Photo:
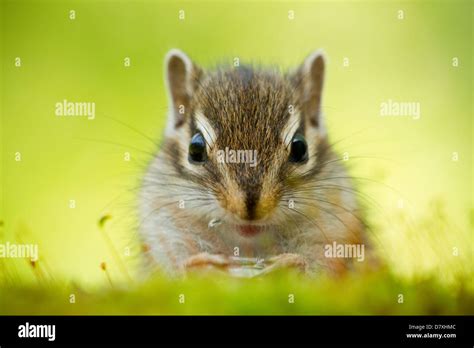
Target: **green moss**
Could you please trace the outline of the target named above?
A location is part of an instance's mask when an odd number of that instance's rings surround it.
[[[130,284],[121,288],[98,288],[90,292],[85,292],[76,286],[56,283],[42,286],[4,286],[0,288],[0,305],[3,314],[143,314],[147,315],[174,314],[186,315],[191,314],[242,314],[247,315],[266,314],[270,315],[285,314],[310,315],[319,314],[333,315],[342,314],[392,314],[396,315],[439,314],[472,314],[474,310],[473,294],[469,292],[463,287],[441,285],[434,279],[403,281],[382,270],[374,273],[352,274],[339,278],[306,279],[291,273],[281,273],[265,278],[243,279],[229,278],[225,276],[210,276],[174,281],[159,277],[140,284]],[[181,293],[185,295],[185,304],[179,301]],[[294,294],[294,303],[289,303],[289,294]],[[71,294],[75,295],[75,304],[70,303]],[[399,303],[399,294],[403,295],[403,303]]]

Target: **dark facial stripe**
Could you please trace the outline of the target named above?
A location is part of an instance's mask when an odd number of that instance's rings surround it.
[[[247,219],[250,220],[254,220],[256,217],[256,210],[258,202],[260,195],[260,188],[256,189],[251,189],[247,191],[246,192],[246,197],[245,201],[247,213]]]
[[[214,164],[210,161],[205,162],[203,166],[207,173],[203,175],[197,175],[191,172],[185,167],[181,163],[183,156],[188,157],[187,149],[185,149],[185,153],[181,153],[178,142],[172,139],[168,139],[163,142],[162,149],[163,153],[169,158],[169,162],[172,163],[174,169],[177,177],[185,179],[203,186],[211,188],[215,186],[219,179],[219,175],[217,169]]]
[[[170,159],[177,174],[182,175],[184,174],[182,166],[179,164],[181,159],[181,154],[179,150],[179,146],[177,141],[168,139],[163,143],[162,148],[163,153],[167,155]]]

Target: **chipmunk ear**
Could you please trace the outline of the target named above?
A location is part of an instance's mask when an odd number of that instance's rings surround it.
[[[168,121],[168,128],[171,130],[179,127],[184,124],[190,112],[190,101],[196,87],[200,74],[200,69],[192,63],[188,56],[181,51],[176,49],[172,49],[168,53],[165,60],[166,80],[170,104],[170,113]]]
[[[300,99],[302,106],[302,112],[308,120],[310,125],[323,129],[323,122],[321,112],[321,105],[323,84],[324,80],[325,60],[324,54],[320,49],[308,56],[298,70],[294,79],[297,87],[299,90]]]

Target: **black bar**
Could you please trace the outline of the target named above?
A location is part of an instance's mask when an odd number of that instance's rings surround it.
[[[4,348],[14,345],[94,344],[129,344],[135,346],[141,344],[185,343],[190,344],[264,344],[281,343],[290,345],[299,344],[389,344],[398,345],[402,344],[431,346],[440,345],[450,346],[458,345],[473,346],[474,321],[472,316],[21,316],[20,316],[0,316],[0,346]],[[19,338],[19,327],[27,323],[36,325],[55,324],[55,340],[50,342],[47,338]],[[408,338],[406,334],[431,334],[455,334],[456,337],[442,337]],[[419,326],[416,330],[408,325]]]

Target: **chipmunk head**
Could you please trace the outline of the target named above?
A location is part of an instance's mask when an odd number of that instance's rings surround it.
[[[319,52],[310,55],[296,72],[287,74],[245,66],[221,68],[208,72],[202,70],[180,51],[172,50],[166,58],[166,78],[170,101],[170,109],[163,151],[173,163],[173,174],[180,180],[186,180],[186,187],[195,187],[196,191],[209,206],[209,216],[213,216],[235,225],[242,234],[250,235],[257,231],[259,226],[275,218],[284,218],[280,210],[282,205],[288,206],[292,191],[305,184],[318,173],[327,148],[325,129],[321,113],[321,97],[325,64],[323,55]]]

